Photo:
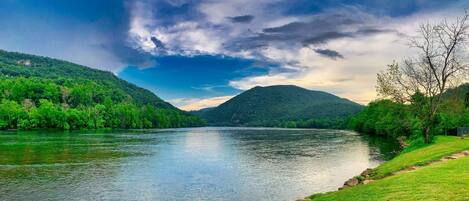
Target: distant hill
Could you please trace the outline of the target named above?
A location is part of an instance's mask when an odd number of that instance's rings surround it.
[[[0,112],[7,113],[12,106],[18,109],[18,115],[14,117],[0,115],[0,129],[18,128],[22,127],[26,129],[33,128],[97,128],[106,127],[129,128],[156,128],[198,126],[203,125],[203,120],[196,116],[183,111],[164,101],[150,91],[137,86],[119,78],[112,73],[95,69],[65,61],[39,56],[0,50]],[[92,115],[96,118],[94,123],[89,122]],[[56,115],[50,118],[48,114]],[[50,109],[54,113],[47,113]]]
[[[447,90],[443,95],[445,98],[446,99],[455,99],[460,101],[464,101],[466,105],[469,105],[469,83],[464,83],[458,86]]]
[[[447,90],[443,95],[444,99],[442,107],[439,109],[441,110],[451,114],[455,114],[460,112],[463,110],[468,110],[469,108],[469,83],[465,83],[455,87]]]
[[[0,50],[0,73],[4,75],[15,76],[51,78],[60,78],[58,77],[75,79],[80,78],[92,80],[98,83],[121,89],[130,95],[137,104],[150,104],[156,107],[180,110],[164,101],[148,90],[139,87],[119,78],[110,72],[94,69],[84,66],[61,60],[45,57]]]
[[[212,125],[225,126],[271,126],[294,127],[338,127],[337,122],[343,122],[346,117],[358,113],[363,107],[363,106],[349,100],[321,91],[314,91],[291,85],[276,85],[278,86],[260,87],[255,87],[240,94],[217,107],[194,112],[206,120]]]

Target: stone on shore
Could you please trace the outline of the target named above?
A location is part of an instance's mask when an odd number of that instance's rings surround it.
[[[344,186],[346,186],[350,187],[355,186],[359,184],[359,180],[356,178],[352,178],[350,179],[344,183]]]

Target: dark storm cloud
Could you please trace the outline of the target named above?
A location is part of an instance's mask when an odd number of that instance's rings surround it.
[[[357,37],[366,36],[384,33],[389,33],[402,34],[396,30],[388,29],[382,29],[375,27],[368,27],[366,28],[360,28],[356,31],[352,32],[328,32],[324,33],[308,38],[307,39],[302,41],[303,45],[307,46],[310,45],[324,44],[332,40],[344,38],[350,38]]]
[[[369,27],[365,28],[362,28],[355,32],[357,33],[354,34],[359,35],[370,35],[382,33],[390,33],[394,32],[395,33],[399,33],[395,30],[389,29],[381,29],[373,27]]]
[[[308,46],[312,45],[313,46],[327,43],[333,40],[345,38],[350,38],[390,32],[397,32],[396,30],[384,29],[373,25],[369,15],[353,10],[352,11],[336,12],[328,12],[315,15],[302,20],[289,23],[280,26],[267,28],[263,29],[261,32],[253,33],[249,36],[235,39],[226,44],[227,49],[235,51],[240,50],[249,50],[263,48],[271,45],[288,47],[292,47],[296,45]],[[334,58],[341,58],[338,56]]]
[[[182,21],[187,21],[196,19],[197,20],[203,20],[205,16],[199,12],[198,7],[200,2],[193,0],[154,0],[150,1],[147,1],[145,5],[148,9],[152,10],[152,14],[154,19],[158,19],[160,26],[172,25]]]
[[[319,30],[329,30],[339,28],[342,26],[357,24],[362,23],[362,19],[353,19],[347,16],[340,14],[333,14],[331,15],[318,16],[310,21],[306,22],[293,22],[282,26],[264,29],[263,32],[268,33],[299,33],[316,32]]]
[[[343,55],[338,52],[334,50],[326,49],[314,49],[314,51],[322,56],[330,58],[335,60],[336,59],[343,59],[344,57]]]
[[[162,41],[159,40],[155,37],[151,37],[151,40],[158,50],[159,49],[164,49],[165,47]]]
[[[229,20],[234,23],[250,23],[254,18],[254,16],[250,15],[241,15],[243,16],[228,17]]]
[[[302,41],[303,45],[309,45],[322,44],[327,42],[331,40],[349,37],[353,37],[354,34],[350,33],[334,32],[327,32],[319,34],[318,35],[307,38],[306,39]]]

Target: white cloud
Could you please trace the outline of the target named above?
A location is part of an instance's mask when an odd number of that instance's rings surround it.
[[[261,75],[246,77],[230,81],[229,85],[237,89],[246,90],[255,86],[263,86],[281,84],[293,84],[310,89],[327,91],[346,98],[365,104],[374,99],[376,95],[374,86],[377,73],[394,60],[399,60],[414,53],[407,45],[406,35],[413,35],[419,23],[429,20],[434,20],[457,15],[464,11],[459,8],[451,8],[434,12],[420,13],[404,17],[394,18],[369,14],[355,7],[344,7],[340,11],[332,10],[317,15],[293,16],[285,16],[276,9],[268,9],[272,1],[262,0],[258,1],[244,0],[232,1],[204,1],[198,7],[200,13],[204,14],[205,18],[187,20],[164,26],[160,25],[155,21],[149,21],[144,17],[134,17],[137,21],[131,24],[132,28],[136,34],[131,35],[138,46],[147,51],[151,52],[153,47],[148,38],[155,36],[165,44],[170,54],[192,55],[197,54],[217,54],[263,60],[276,63],[281,67],[272,70],[266,75]],[[306,46],[302,38],[290,38],[284,33],[287,38],[274,39],[267,37],[277,37],[282,33],[262,38],[263,29],[277,27],[295,34],[304,34],[298,37],[319,36],[330,31],[341,31],[345,36],[329,39],[324,42],[312,43]],[[199,109],[203,107],[211,107],[227,100],[230,96],[205,99],[196,99],[172,100],[175,104],[186,110]],[[336,51],[342,55],[344,59],[332,59],[319,54],[313,50],[317,48],[326,49]],[[249,23],[231,23],[227,18],[240,15],[251,15],[255,18]],[[280,27],[293,22],[300,22],[309,27]],[[343,24],[330,24],[330,19],[336,17],[343,20]],[[140,11],[137,5],[135,13],[145,16],[152,16],[146,11]],[[318,30],[322,27],[309,26],[314,22],[323,25],[327,30]],[[232,48],[237,42],[241,42],[242,47]],[[364,33],[367,28],[370,33]],[[255,43],[260,43],[258,48]]]
[[[201,26],[198,22],[192,21],[187,22],[182,22],[172,26],[168,27],[157,27],[152,31],[152,35],[163,42],[168,50],[170,54],[182,54],[189,55],[205,53],[206,54],[218,54],[221,50],[220,48],[223,41],[212,29]]]
[[[147,8],[144,3],[140,1],[136,1],[132,6],[131,11],[130,28],[128,32],[129,38],[129,43],[134,45],[136,49],[141,49],[144,51],[149,52],[153,51],[156,46],[151,40],[152,35],[150,29],[153,24],[155,24],[155,20],[153,19],[151,10]]]
[[[218,96],[220,97],[202,98],[188,98],[190,99],[183,98],[170,100],[169,102],[173,104],[179,108],[186,111],[192,111],[202,109],[204,108],[215,107],[230,99],[234,97],[235,96]]]
[[[232,87],[244,90],[249,89],[255,86],[263,86],[283,84],[292,84],[315,90],[324,90],[360,103],[365,104],[376,98],[375,86],[376,78],[376,74],[383,69],[394,60],[399,61],[404,58],[415,54],[414,50],[408,47],[408,38],[402,34],[414,35],[418,25],[426,20],[435,21],[444,17],[454,17],[456,12],[441,12],[435,13],[429,13],[409,16],[409,17],[393,19],[388,18],[382,19],[376,19],[385,27],[397,30],[401,33],[389,32],[374,35],[333,40],[321,47],[333,50],[338,50],[346,58],[334,60],[320,56],[309,48],[303,47],[296,49],[285,49],[269,48],[263,50],[263,55],[270,59],[282,62],[288,64],[295,63],[300,70],[292,73],[279,73],[241,78],[242,79],[230,81]],[[291,67],[285,64],[284,68]]]

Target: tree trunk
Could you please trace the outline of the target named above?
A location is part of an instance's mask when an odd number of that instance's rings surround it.
[[[430,135],[430,129],[429,127],[425,127],[423,131],[425,143],[428,144],[431,142]]]

